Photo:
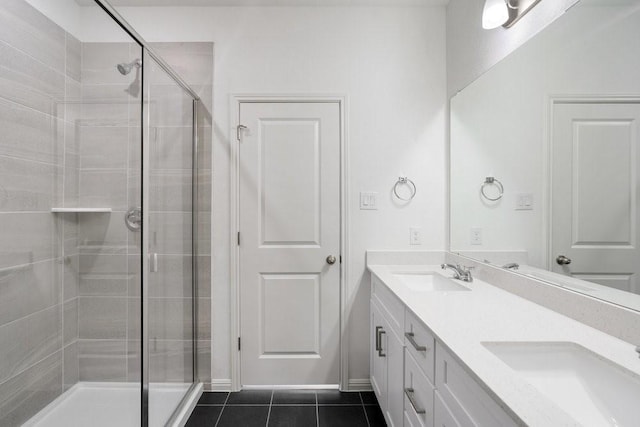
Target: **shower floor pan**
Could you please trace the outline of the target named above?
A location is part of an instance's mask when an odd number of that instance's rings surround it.
[[[23,426],[34,427],[63,427],[80,426],[103,427],[139,427],[141,420],[140,410],[141,402],[140,384],[120,383],[81,382],[75,385],[52,402],[27,422]],[[150,402],[149,427],[164,426],[185,395],[191,384],[150,384]]]

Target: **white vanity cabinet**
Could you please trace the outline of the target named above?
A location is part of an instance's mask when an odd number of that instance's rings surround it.
[[[370,359],[371,373],[371,383],[386,420],[388,427],[403,427],[403,387],[404,381],[403,366],[403,353],[404,347],[399,331],[403,331],[404,315],[404,305],[383,285],[379,281],[372,287],[371,316],[371,355]]]
[[[371,383],[388,425],[394,427],[463,427],[470,426],[505,427],[518,425],[507,414],[434,336],[426,325],[387,287],[376,276],[372,275],[371,320]]]
[[[405,347],[404,392],[405,393],[404,416],[406,427],[433,427],[433,410],[434,386],[435,338],[419,319],[409,310],[405,309],[404,335]]]
[[[436,401],[440,399],[440,405],[436,404],[436,418],[438,426],[478,426],[509,427],[518,425],[506,413],[472,377],[449,352],[440,343],[436,342],[436,369],[435,373],[436,381]]]

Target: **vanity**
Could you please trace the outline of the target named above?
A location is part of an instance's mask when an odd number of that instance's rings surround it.
[[[450,102],[449,252],[367,252],[367,267],[371,277],[370,325],[371,383],[389,426],[617,426],[640,426],[640,360],[635,347],[640,344],[640,125],[640,0],[579,0],[572,8],[465,87],[456,88]],[[473,266],[471,283],[454,278],[453,270],[439,267],[444,263]],[[517,41],[515,28],[495,33],[504,40]]]
[[[368,269],[371,274],[370,330],[371,352],[371,383],[389,426],[447,426],[549,426],[605,425],[635,426],[640,418],[640,361],[631,344],[504,290],[476,277],[470,282],[453,279],[454,273],[439,267],[446,255],[432,253],[418,263],[384,264],[380,257],[368,255]],[[471,274],[484,277],[488,274],[480,268]]]

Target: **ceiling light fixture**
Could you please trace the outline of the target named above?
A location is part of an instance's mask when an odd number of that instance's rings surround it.
[[[485,29],[493,29],[502,26],[508,29],[520,19],[536,5],[541,0],[485,0],[482,17],[482,27]]]

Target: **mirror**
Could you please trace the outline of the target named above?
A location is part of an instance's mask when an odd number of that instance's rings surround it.
[[[640,311],[640,189],[640,0],[583,0],[451,99],[451,170],[450,251],[501,266],[517,262],[517,272]]]

